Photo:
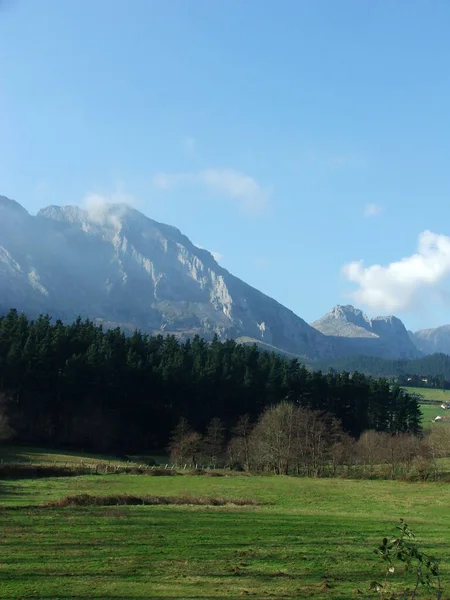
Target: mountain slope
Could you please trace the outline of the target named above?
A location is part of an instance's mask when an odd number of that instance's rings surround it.
[[[413,332],[409,332],[410,337],[413,342],[420,351],[426,354],[442,353],[450,355],[450,325],[444,325],[436,328],[420,330],[414,333]]]
[[[421,354],[411,340],[406,329],[401,321],[394,316],[369,318],[360,310],[350,305],[344,306],[337,305],[321,318],[311,324],[316,329],[330,338],[336,355],[368,355],[389,358],[414,358]]]
[[[322,317],[311,324],[314,327],[326,335],[353,338],[366,338],[368,337],[377,338],[377,335],[370,330],[371,326],[370,320],[361,310],[357,309],[350,305],[345,306],[337,305]]]
[[[0,196],[0,310],[14,307],[31,315],[45,312],[67,321],[79,315],[112,325],[120,325],[130,330],[137,328],[153,333],[198,334],[210,339],[216,332],[221,339],[246,336],[300,356],[318,357],[332,355],[332,345],[330,340],[282,305],[233,276],[219,265],[208,251],[197,248],[176,228],[153,221],[126,205],[107,205],[88,211],[75,207],[49,206],[33,217],[16,202]]]

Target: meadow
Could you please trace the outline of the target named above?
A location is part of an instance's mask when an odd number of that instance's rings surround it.
[[[421,395],[424,399],[428,401],[432,401],[441,403],[445,401],[450,401],[450,390],[445,390],[433,388],[407,387],[403,387],[408,393]]]
[[[423,416],[422,427],[427,428],[435,424],[434,419],[438,416],[450,418],[450,410],[446,410],[441,408],[439,404],[421,404],[420,407]],[[439,421],[435,423],[439,424]]]
[[[68,477],[4,480],[0,482],[0,599],[39,598],[49,600],[95,598],[100,600],[149,598],[160,599],[281,598],[330,598],[375,597],[369,589],[370,582],[381,577],[383,568],[373,551],[383,536],[392,534],[400,516],[405,518],[426,548],[442,558],[443,585],[450,592],[448,528],[450,513],[450,486],[442,483],[411,483],[387,481],[359,481],[340,479],[312,479],[278,476],[249,476],[232,474],[228,476],[183,475],[159,476],[114,474]],[[268,504],[257,506],[96,506],[57,508],[44,505],[68,495],[83,493],[100,496],[125,494],[250,499]],[[45,452],[45,460],[52,460],[52,453]],[[30,451],[37,461],[40,452]],[[400,582],[403,574],[393,576]]]
[[[450,390],[445,390],[428,388],[406,387],[404,388],[408,393],[421,395],[427,403],[419,405],[423,416],[423,420],[422,424],[425,429],[431,426],[436,416],[446,417],[450,418],[450,410],[442,409],[440,406],[443,402],[450,401]]]

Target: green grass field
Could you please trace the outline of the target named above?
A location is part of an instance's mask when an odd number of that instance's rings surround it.
[[[93,475],[80,477],[1,481],[0,489],[0,599],[39,598],[49,600],[95,598],[100,600],[150,598],[170,599],[273,598],[329,598],[374,597],[369,590],[369,583],[380,576],[383,570],[372,550],[385,534],[389,535],[400,517],[405,518],[424,544],[443,559],[443,581],[450,598],[450,549],[448,530],[450,515],[450,485],[435,483],[408,483],[384,481],[318,480],[287,477],[253,477],[245,476],[213,477],[186,475],[167,477],[151,477],[143,475]],[[145,506],[46,508],[36,505],[83,492],[99,495],[127,494],[181,495],[250,498],[274,504],[254,507]]]
[[[405,387],[404,389],[413,394],[420,394],[426,400],[435,404],[421,404],[420,406],[423,416],[423,427],[427,428],[431,426],[436,416],[446,417],[450,417],[450,410],[445,410],[440,407],[440,404],[446,401],[450,401],[450,390],[433,389],[413,387]]]
[[[63,465],[67,464],[71,465],[80,464],[97,464],[111,463],[115,465],[125,465],[131,462],[138,464],[143,460],[153,460],[159,463],[164,463],[168,457],[161,454],[153,454],[142,457],[131,456],[127,459],[123,459],[112,456],[101,456],[78,452],[67,452],[56,450],[49,451],[45,449],[22,446],[0,447],[0,460],[5,462],[12,463],[18,462],[21,463],[29,463],[45,465]]]
[[[409,392],[409,393],[420,394],[424,399],[441,403],[444,401],[450,401],[450,390],[433,389],[429,388],[408,387],[403,388]]]
[[[450,418],[450,410],[445,410],[441,408],[439,404],[434,405],[432,404],[421,404],[420,408],[423,415],[423,420],[422,424],[424,428],[431,426],[434,422],[434,417],[438,416]]]

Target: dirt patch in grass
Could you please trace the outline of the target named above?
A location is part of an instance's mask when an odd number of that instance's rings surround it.
[[[137,505],[184,505],[217,506],[233,505],[240,506],[252,506],[267,505],[267,502],[260,502],[252,499],[217,497],[195,497],[190,495],[174,496],[158,496],[148,495],[144,496],[128,495],[129,494],[118,495],[98,496],[87,494],[78,494],[80,495],[66,496],[57,501],[50,502],[43,505],[44,507],[57,508],[80,506],[114,506]]]

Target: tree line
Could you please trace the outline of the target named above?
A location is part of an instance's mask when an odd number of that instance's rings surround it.
[[[395,434],[367,429],[356,439],[344,431],[338,419],[329,413],[302,407],[292,402],[283,401],[275,405],[266,407],[253,424],[248,415],[241,416],[231,430],[231,438],[227,439],[225,428],[219,418],[212,419],[203,435],[193,429],[185,418],[181,418],[172,434],[169,446],[171,462],[180,468],[227,468],[255,473],[267,473],[313,477],[381,478],[415,480],[439,479],[446,474],[446,464],[439,459],[450,456],[450,424],[440,424],[419,435],[413,433],[401,432]]]
[[[428,389],[442,389],[440,390],[450,389],[450,381],[446,380],[443,375],[436,376],[429,374],[424,374],[420,375],[414,374],[407,374],[403,375],[400,375],[397,380],[401,386],[408,386],[421,388]]]
[[[249,422],[254,423],[267,407],[286,401],[300,408],[326,413],[338,422],[344,433],[355,439],[368,429],[390,433],[419,433],[421,415],[416,399],[384,379],[376,379],[357,373],[325,373],[309,370],[295,359],[289,359],[229,340],[221,342],[216,337],[209,343],[197,336],[181,342],[173,336],[150,336],[137,331],[128,336],[118,329],[106,330],[89,320],[78,319],[70,325],[43,315],[32,321],[14,309],[0,319],[0,422],[15,431],[17,440],[29,443],[60,445],[93,451],[138,452],[167,447],[172,432],[182,417],[203,436],[213,418],[219,419],[228,439],[240,416],[248,415]]]
[[[352,372],[357,371],[369,376],[395,379],[413,377],[435,379],[438,383],[437,387],[450,389],[450,356],[441,352],[415,359],[390,359],[365,355],[355,355],[309,361],[310,368],[319,369],[325,371]]]

